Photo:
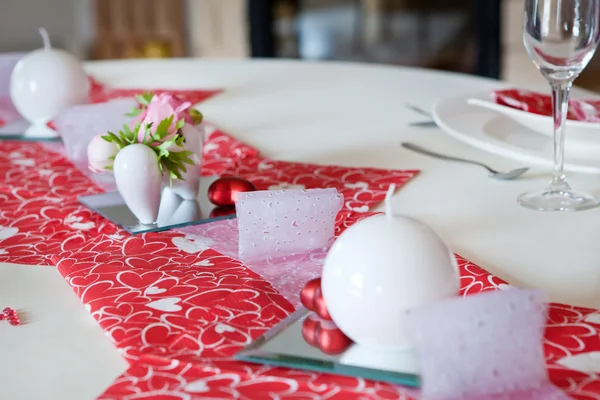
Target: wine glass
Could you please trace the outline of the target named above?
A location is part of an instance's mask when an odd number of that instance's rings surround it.
[[[549,186],[541,191],[522,194],[518,198],[519,204],[532,209],[546,211],[576,211],[586,209],[598,204],[598,200],[589,194],[571,190],[563,171],[564,159],[565,130],[570,90],[574,80],[587,65],[594,53],[599,41],[600,0],[525,0],[523,38],[525,47],[532,61],[549,82],[552,89],[552,98],[554,129],[554,176]]]

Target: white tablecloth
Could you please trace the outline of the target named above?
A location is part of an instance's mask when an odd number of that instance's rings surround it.
[[[556,301],[600,307],[600,210],[571,214],[533,212],[516,205],[516,196],[523,191],[542,188],[549,179],[549,174],[534,170],[520,181],[504,182],[491,180],[481,168],[441,161],[412,153],[399,147],[402,140],[409,140],[435,150],[487,162],[501,169],[515,167],[520,164],[472,149],[448,137],[440,129],[408,127],[408,122],[424,120],[421,116],[405,107],[406,102],[429,109],[438,98],[496,88],[499,82],[455,74],[412,69],[335,63],[317,64],[288,61],[222,61],[175,60],[171,61],[121,61],[88,63],[88,70],[99,80],[121,87],[223,88],[227,91],[199,105],[207,119],[247,143],[260,149],[265,156],[294,161],[401,169],[421,169],[423,173],[400,191],[392,203],[396,211],[424,220],[440,234],[456,252],[512,283],[543,288]],[[17,328],[0,322],[0,399],[89,399],[99,395],[127,366],[72,291],[52,267],[22,267],[0,264],[0,308],[7,306],[27,310],[31,323]],[[575,188],[594,190],[600,189],[600,177],[569,175],[570,180]]]

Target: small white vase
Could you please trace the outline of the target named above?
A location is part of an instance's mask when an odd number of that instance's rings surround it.
[[[170,190],[163,190],[159,212],[157,220],[157,225],[160,227],[171,225],[177,225],[187,223],[198,220],[201,216],[199,205],[196,200],[184,200]]]
[[[154,224],[157,220],[161,199],[162,179],[162,175],[160,171],[156,154],[148,147],[142,144],[134,144],[126,147],[119,151],[114,162],[114,174],[117,187],[128,208],[138,219],[143,224]]]
[[[157,226],[164,226],[168,225],[171,218],[176,211],[184,200],[165,187],[164,188],[162,193],[161,200],[157,221]],[[163,178],[163,186],[164,184],[164,176]]]
[[[205,132],[204,124],[196,126],[189,124],[185,124],[182,129],[182,134],[185,139],[184,146],[184,150],[192,151],[194,153],[190,158],[194,160],[194,165],[185,164],[186,172],[182,173],[182,180],[173,180],[171,186],[169,186],[168,176],[164,185],[170,190],[185,200],[194,200],[198,195],[200,180],[200,176],[202,161],[202,157],[203,139]]]

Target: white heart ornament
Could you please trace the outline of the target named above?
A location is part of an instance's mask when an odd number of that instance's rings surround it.
[[[31,167],[35,166],[35,160],[31,159],[15,159],[11,161],[13,164],[25,167]]]
[[[360,207],[356,207],[352,208],[353,211],[361,213],[365,213],[369,211],[369,207],[366,205],[364,205]]]
[[[215,327],[215,331],[219,334],[223,334],[225,332],[235,332],[235,329],[232,327],[228,325],[220,323]]]
[[[600,352],[596,351],[597,352],[592,352],[582,353],[577,355],[564,357],[557,361],[557,363],[569,369],[579,371],[587,374],[592,373],[600,373]]]
[[[4,227],[0,226],[0,240],[4,240],[9,238],[13,236],[18,233],[18,228],[10,227]]]
[[[71,227],[72,228],[78,230],[89,230],[93,228],[94,228],[95,225],[94,222],[87,222],[83,223],[75,222],[67,225]]]
[[[176,237],[172,239],[172,243],[181,250],[191,254],[197,253],[205,250],[209,249],[209,246],[213,244],[212,240],[206,238],[196,237],[192,238],[182,237]]]
[[[345,188],[352,189],[364,188],[368,188],[368,184],[365,182],[357,182],[355,183],[345,183],[344,186]]]
[[[196,380],[185,385],[184,389],[186,392],[197,393],[205,393],[209,391],[209,387],[208,386],[204,380]]]
[[[165,298],[151,302],[146,304],[146,306],[160,311],[169,312],[177,312],[182,310],[181,306],[177,304],[182,300],[176,297],[171,297],[169,298]]]
[[[209,152],[215,150],[219,148],[219,145],[215,143],[208,143],[204,145],[203,150],[207,152]]]
[[[267,162],[263,161],[264,162],[260,162],[258,166],[259,171],[262,171],[267,170],[273,168],[273,165],[272,165]]]
[[[583,320],[586,322],[596,324],[600,324],[600,314],[598,313],[594,313],[589,315]]]
[[[157,287],[155,286],[150,286],[145,290],[144,295],[151,295],[160,294],[166,292],[166,289]]]
[[[196,266],[200,266],[205,267],[214,266],[214,264],[210,261],[208,259],[204,259],[194,264]]]

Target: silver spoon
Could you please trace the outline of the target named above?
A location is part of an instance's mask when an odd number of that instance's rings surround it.
[[[444,155],[426,149],[414,144],[405,142],[401,144],[404,148],[423,154],[445,160],[467,163],[480,166],[488,170],[491,178],[502,180],[511,180],[519,177],[529,170],[529,168],[521,168],[515,169],[505,172],[501,172],[493,169],[485,164],[475,161]]]

